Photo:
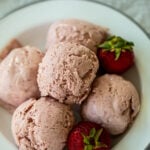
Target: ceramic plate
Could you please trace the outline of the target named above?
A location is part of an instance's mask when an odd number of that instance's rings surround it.
[[[150,94],[149,90],[150,78],[150,69],[149,65],[150,53],[150,41],[148,37],[145,33],[139,26],[126,16],[111,8],[102,4],[96,2],[84,1],[68,1],[63,0],[59,1],[45,1],[33,4],[27,7],[18,10],[8,15],[0,21],[0,48],[4,47],[7,42],[12,38],[16,37],[23,45],[27,45],[25,44],[36,46],[42,49],[44,49],[46,35],[49,25],[53,22],[59,19],[68,18],[77,18],[86,20],[94,23],[100,25],[105,26],[109,28],[111,33],[121,36],[129,40],[134,41],[135,45],[135,66],[123,75],[134,83],[137,88],[140,95],[142,105],[141,110],[133,125],[131,127],[124,135],[117,140],[117,144],[113,146],[112,150],[143,150],[150,141],[150,116],[149,118],[150,110],[149,108],[150,104]],[[11,115],[4,110],[5,109],[0,108],[0,150],[17,150],[12,137],[10,128],[11,126]]]

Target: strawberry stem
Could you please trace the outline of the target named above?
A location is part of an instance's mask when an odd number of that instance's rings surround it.
[[[103,49],[103,51],[107,51],[114,52],[115,54],[115,60],[118,60],[120,56],[121,52],[125,52],[127,50],[132,51],[133,49],[134,43],[130,41],[128,41],[122,38],[123,37],[115,36],[110,36],[105,42],[100,45],[98,45],[98,47]]]
[[[90,132],[90,136],[89,134],[90,137],[94,137],[96,133],[96,129],[94,128],[92,128]]]
[[[95,144],[99,139],[99,138],[103,131],[102,127],[101,129],[96,132],[95,137],[94,136]]]
[[[99,141],[100,139],[100,137],[103,131],[103,128],[102,128],[98,130],[97,130],[94,128],[93,127],[90,131],[89,135],[87,136],[86,136],[82,134],[83,138],[83,142],[85,146],[84,145],[84,150],[91,150],[104,147],[107,147],[107,145]]]

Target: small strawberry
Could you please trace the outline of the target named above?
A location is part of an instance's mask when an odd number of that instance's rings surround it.
[[[124,39],[120,37],[116,36],[111,36],[111,37],[107,39],[104,43],[98,46],[99,47],[98,52],[98,57],[100,61],[100,63],[106,72],[111,73],[121,74],[122,73],[129,69],[134,63],[134,56],[133,49],[134,43],[132,42],[127,41]]]
[[[110,137],[107,131],[99,125],[95,123],[84,121],[82,122],[81,122],[74,127],[70,133],[68,139],[68,144],[67,142],[68,148],[68,150],[110,150]]]

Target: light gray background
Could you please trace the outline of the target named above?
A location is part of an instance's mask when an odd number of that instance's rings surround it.
[[[145,29],[149,34],[150,36],[150,0],[96,0],[102,2],[111,6],[118,9],[119,10],[123,12],[129,16],[133,19]],[[35,2],[39,1],[43,1],[41,0],[0,0],[0,18],[2,17],[10,11],[11,11],[22,6]]]

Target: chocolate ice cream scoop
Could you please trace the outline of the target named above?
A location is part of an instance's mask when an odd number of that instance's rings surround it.
[[[25,102],[18,107],[15,111],[13,115],[12,122],[12,130],[13,136],[17,145],[19,148],[19,150],[63,150],[64,147],[66,142],[67,138],[69,132],[73,126],[74,122],[74,118],[73,113],[70,108],[69,106],[60,103],[55,101],[51,98],[49,98],[43,97],[38,100],[34,99],[31,99]]]
[[[27,99],[31,97],[36,97],[36,98],[40,96],[40,94],[37,83],[37,76],[38,66],[41,61],[43,57],[43,53],[38,49],[34,47],[28,46],[20,48],[18,48],[13,50],[4,58],[0,64],[0,100],[1,100],[5,103],[9,104],[15,107],[19,105]]]
[[[68,43],[64,42],[66,43],[61,43],[54,45],[48,49],[42,61],[39,66],[38,74],[38,78],[37,78],[39,89],[41,93],[42,96],[48,96],[48,95],[53,97],[59,101],[64,103],[71,104],[75,103],[80,104],[88,95],[90,91],[92,82],[96,76],[96,73],[98,69],[99,65],[97,57],[94,52],[91,51],[91,50],[84,46],[78,44],[72,43]]]
[[[50,27],[48,33],[46,47],[48,50],[48,47],[60,42],[72,42],[77,43],[83,45],[87,47],[93,51],[96,52],[96,46],[105,40],[107,35],[107,29],[97,25],[91,23],[86,21],[75,19],[64,19],[66,20],[61,20],[53,23]]]
[[[89,120],[100,124],[108,130],[111,134],[115,135],[123,133],[136,116],[138,113],[140,109],[140,103],[139,96],[134,86],[131,82],[126,80],[120,76],[116,75],[112,75],[106,74],[96,79],[94,82],[92,91],[87,100],[83,105],[82,108],[82,115],[85,120]]]

